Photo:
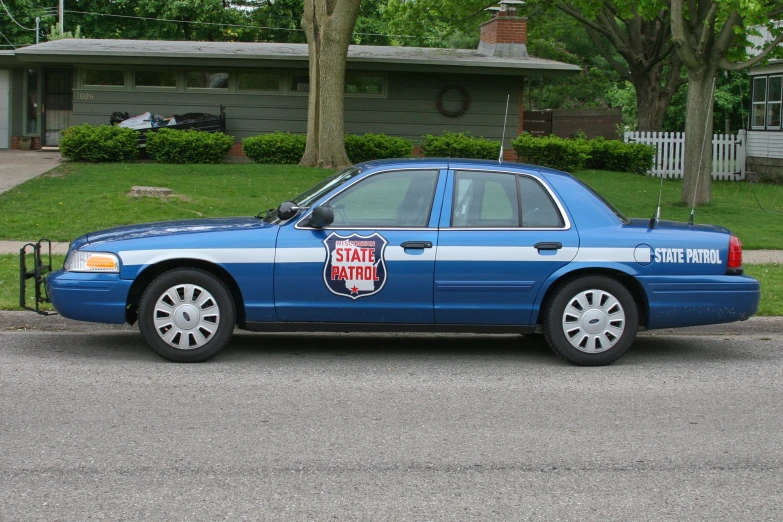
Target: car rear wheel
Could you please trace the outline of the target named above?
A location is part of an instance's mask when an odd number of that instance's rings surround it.
[[[543,328],[547,343],[557,355],[574,364],[585,366],[594,366],[610,364],[622,356],[631,346],[635,339],[638,327],[638,311],[634,298],[624,285],[614,279],[603,276],[584,276],[569,282],[558,289],[546,307]]]
[[[155,352],[164,358],[176,362],[200,362],[209,359],[227,345],[231,337],[235,323],[235,306],[230,292],[220,280],[208,272],[197,269],[175,269],[160,275],[146,289],[141,299],[139,309],[139,328],[146,341]]]

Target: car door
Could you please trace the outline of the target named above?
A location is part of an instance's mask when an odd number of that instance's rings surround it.
[[[415,168],[374,172],[340,188],[320,204],[333,207],[335,218],[330,226],[320,229],[309,226],[309,213],[282,226],[278,234],[274,277],[276,310],[280,321],[290,322],[365,323],[434,323],[433,281],[435,256],[438,243],[438,224],[445,185],[446,171],[439,168]]]
[[[437,323],[452,324],[530,325],[532,307],[539,289],[549,276],[574,258],[579,247],[579,237],[562,206],[548,186],[536,177],[511,171],[463,170],[449,171],[441,218],[435,274],[435,315]]]

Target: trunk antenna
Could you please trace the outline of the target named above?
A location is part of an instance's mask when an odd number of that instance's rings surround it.
[[[694,214],[699,183],[701,175],[701,168],[706,140],[710,122],[711,115],[714,103],[714,95],[716,83],[716,79],[714,77],[710,99],[711,101],[708,107],[708,114],[705,123],[705,127],[697,173],[697,178],[694,190],[692,207],[689,219],[689,225],[694,225]]]
[[[498,161],[501,165],[503,161],[503,154],[504,150],[503,146],[505,138],[505,134],[507,121],[508,110],[510,98],[510,95],[507,95],[507,102],[505,112],[501,143],[500,147],[500,151]]]
[[[662,196],[663,180],[664,176],[661,172],[661,178],[660,183],[658,204],[656,213],[653,216],[650,221],[649,226],[650,229],[654,229],[658,224],[661,214],[661,204]]]

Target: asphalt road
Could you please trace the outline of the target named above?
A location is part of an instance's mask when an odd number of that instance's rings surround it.
[[[619,363],[605,368],[577,368],[559,361],[538,336],[237,335],[228,350],[208,364],[180,365],[164,362],[147,349],[138,333],[127,331],[44,332],[0,331],[0,520],[150,519],[155,520],[703,520],[783,520],[783,331],[749,329],[738,335],[670,335],[645,335]]]

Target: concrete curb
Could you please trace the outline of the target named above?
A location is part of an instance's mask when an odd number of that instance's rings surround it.
[[[743,262],[747,265],[776,263],[783,264],[783,250],[745,250],[743,253]],[[27,242],[21,241],[0,241],[0,255],[7,254],[18,254],[20,249],[26,244],[34,241]],[[52,243],[52,254],[66,254],[69,242],[59,242],[57,243]]]
[[[111,325],[69,320],[58,315],[42,316],[26,311],[0,311],[0,333],[18,331],[93,333],[110,331],[121,332],[138,332],[137,326],[126,325]],[[747,321],[717,325],[704,326],[674,329],[665,329],[646,332],[640,332],[640,336],[756,336],[783,335],[783,317],[754,317]]]
[[[37,242],[35,241],[0,241],[0,255],[9,254],[13,254],[17,255],[22,247],[27,244]],[[52,254],[66,254],[69,244],[68,242],[52,242]]]

